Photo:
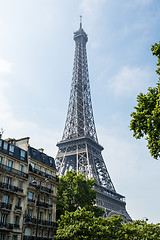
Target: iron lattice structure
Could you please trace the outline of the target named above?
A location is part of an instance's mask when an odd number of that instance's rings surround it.
[[[90,90],[89,77],[88,70],[86,46],[88,39],[87,35],[82,28],[82,23],[80,23],[80,29],[74,33],[75,47],[73,73],[69,103],[68,111],[64,130],[62,140],[57,145],[59,148],[56,158],[56,166],[58,171],[58,175],[60,176],[65,174],[67,170],[74,170],[83,174],[88,178],[92,177],[96,180],[97,184],[96,188],[97,192],[97,205],[104,208],[107,216],[114,214],[120,214],[128,221],[132,220],[125,209],[125,204],[124,197],[117,193],[111,180],[101,153],[103,147],[99,144],[96,131],[93,114]]]

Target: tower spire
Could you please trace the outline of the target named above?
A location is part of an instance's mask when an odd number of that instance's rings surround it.
[[[82,16],[80,14],[80,29],[82,29]]]

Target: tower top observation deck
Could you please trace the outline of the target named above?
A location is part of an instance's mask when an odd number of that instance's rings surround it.
[[[86,44],[88,40],[88,37],[85,31],[83,30],[82,25],[82,16],[80,16],[80,27],[78,31],[74,32],[74,40],[78,43],[82,43]]]

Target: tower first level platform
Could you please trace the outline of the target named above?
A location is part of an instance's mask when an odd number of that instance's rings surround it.
[[[94,177],[98,185],[94,187],[97,192],[97,205],[105,210],[105,216],[108,217],[115,214],[120,215],[127,221],[131,221],[131,219],[125,208],[126,204],[125,201],[125,197],[121,195],[116,192],[108,172],[102,156],[101,152],[104,148],[98,144],[90,138],[86,137],[77,138],[77,139],[62,141],[57,144],[59,148],[58,153],[56,159],[56,163],[57,169],[59,176],[65,175],[68,170],[74,170],[83,174],[88,178]]]

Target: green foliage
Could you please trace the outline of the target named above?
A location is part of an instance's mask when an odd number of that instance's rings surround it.
[[[127,239],[132,240],[160,240],[160,224],[149,224],[145,221],[135,221],[131,223],[125,223],[124,219],[120,216],[114,216],[105,219],[101,217],[96,218],[94,213],[83,208],[74,212],[66,212],[65,215],[61,216],[61,220],[59,220],[59,225],[55,239],[58,240],[83,240],[81,239],[90,240],[123,240]]]
[[[57,219],[59,219],[61,215],[65,215],[65,211],[72,212],[76,211],[76,210],[84,207],[88,210],[95,212],[96,216],[101,216],[105,212],[100,208],[96,206],[95,207],[96,199],[96,193],[94,189],[92,187],[96,185],[96,181],[92,178],[93,179],[86,179],[84,174],[77,174],[77,172],[75,171],[68,171],[66,174],[59,178],[59,183],[57,193],[58,200],[57,203]]]
[[[153,55],[158,57],[158,61],[157,65],[158,67],[156,71],[157,74],[160,75],[160,41],[159,43],[155,43],[152,47],[152,49],[151,47],[152,53]]]
[[[116,236],[121,228],[124,221],[121,217],[113,217],[106,219],[99,217],[100,218],[95,217],[94,213],[83,208],[72,213],[66,212],[65,215],[61,216],[61,220],[59,221],[59,225],[55,239],[60,240],[82,240],[80,239],[91,240],[95,239],[99,240],[112,239],[117,239]]]
[[[131,117],[132,117],[130,124],[130,130],[133,130],[133,136],[137,139],[139,139],[145,136],[145,138],[148,142],[147,146],[150,151],[151,156],[153,156],[157,160],[160,156],[160,79],[157,84],[155,88],[149,88],[147,93],[146,94],[140,93],[137,97],[137,103],[138,103],[136,107],[134,107],[135,111],[131,113]],[[158,67],[156,71],[159,76],[160,74],[160,41],[159,44],[154,44],[151,49],[152,50],[152,54],[158,57],[158,61],[157,65]]]

